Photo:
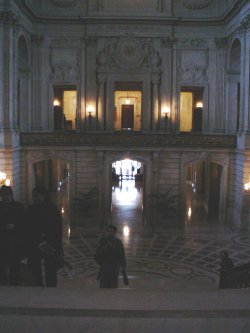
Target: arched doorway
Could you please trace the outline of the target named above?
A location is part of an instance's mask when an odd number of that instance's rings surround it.
[[[143,223],[143,195],[144,173],[144,167],[142,163],[138,161],[129,159],[122,160],[118,160],[112,163],[112,179],[111,184],[112,188],[111,195],[111,219],[112,223],[119,225],[120,227],[135,228],[141,226]]]
[[[34,184],[44,186],[49,191],[51,198],[58,206],[60,210],[65,221],[69,221],[69,206],[70,208],[69,199],[69,163],[66,161],[58,159],[52,159],[48,160],[42,160],[33,164],[34,180]]]
[[[223,166],[217,163],[209,161],[193,161],[195,162],[188,163],[186,167],[186,184],[185,215],[185,225],[204,225],[207,223],[218,223],[221,218],[222,192],[222,178]]]

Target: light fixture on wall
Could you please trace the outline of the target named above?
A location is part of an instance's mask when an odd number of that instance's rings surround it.
[[[55,106],[60,106],[60,101],[58,99],[54,99],[53,104]]]
[[[0,186],[4,185],[9,186],[10,186],[10,179],[8,179],[6,173],[0,171]]]
[[[244,190],[246,191],[250,191],[250,180],[248,183],[247,181],[244,185]]]
[[[203,103],[204,102],[200,101],[196,103],[196,108],[203,108]]]
[[[168,126],[168,122],[170,113],[170,108],[168,106],[164,106],[162,109],[162,115],[165,121],[165,128],[166,130]]]
[[[87,110],[88,116],[89,126],[91,126],[91,123],[94,111],[94,106],[91,104],[89,104],[86,109]]]

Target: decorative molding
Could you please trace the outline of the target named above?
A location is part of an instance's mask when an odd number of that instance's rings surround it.
[[[64,36],[59,36],[59,37],[51,39],[51,44],[53,47],[62,48],[75,48],[80,47],[81,43],[81,39],[72,37],[68,38]]]
[[[225,37],[221,37],[223,38],[215,38],[214,41],[217,48],[226,48],[228,44],[228,39]]]
[[[55,81],[61,81],[65,82],[70,81],[74,81],[78,80],[79,76],[79,69],[77,65],[73,64],[69,61],[63,60],[65,61],[57,62],[59,63],[54,63],[52,69],[51,73],[50,78]]]
[[[250,14],[248,14],[241,22],[239,27],[239,31],[242,33],[247,30],[250,29]]]
[[[78,2],[78,0],[50,0],[50,3],[55,6],[58,7],[64,8],[71,7],[75,7]]]
[[[207,47],[207,40],[198,38],[195,38],[191,39],[182,39],[181,42],[182,47],[188,47],[190,48],[195,47],[193,48],[202,47]]]
[[[209,6],[214,0],[182,0],[182,5],[187,8],[192,10],[203,9]]]
[[[107,63],[111,66],[116,66],[122,69],[131,70],[138,68],[144,65],[152,65],[152,47],[150,38],[139,38],[125,37],[123,38],[108,38],[106,43],[107,55]]]
[[[1,11],[0,16],[0,23],[7,24],[5,25],[9,24],[14,26],[15,25],[18,23],[18,19],[17,15],[16,15],[11,11]]]
[[[31,43],[35,46],[41,46],[44,40],[44,36],[42,35],[31,35]]]
[[[24,133],[20,134],[20,142],[22,147],[45,147],[50,146],[59,147],[80,146],[86,147],[90,146],[107,147],[130,149],[137,148],[139,147],[148,150],[148,148],[164,147],[187,148],[189,147],[193,149],[196,147],[200,149],[203,148],[222,148],[229,149],[227,148],[235,149],[237,145],[237,137],[233,135],[217,135],[187,134],[176,135],[174,134],[159,134],[125,133],[121,132],[115,133],[82,133],[70,132],[54,133],[48,132],[50,133]]]
[[[169,37],[165,37],[161,38],[161,43],[162,47],[168,48],[172,48],[174,44],[174,42],[175,44],[177,40],[173,38]]]

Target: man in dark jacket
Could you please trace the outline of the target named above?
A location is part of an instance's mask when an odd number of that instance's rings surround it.
[[[124,248],[121,240],[116,237],[117,228],[112,225],[108,225],[106,231],[106,235],[102,237],[99,244],[95,254],[95,261],[99,264],[100,268],[98,275],[98,279],[100,279],[100,288],[118,288],[118,279],[120,271],[121,271],[125,285],[129,284],[128,283],[128,279],[126,273],[126,262]]]
[[[42,260],[44,260],[45,278],[45,285],[48,287],[57,287],[57,266],[53,258],[44,254],[39,247],[39,245],[45,238],[47,243],[54,248],[58,254],[62,254],[62,217],[57,207],[50,199],[47,190],[41,186],[37,186],[32,190],[33,204],[28,207],[27,212],[27,226],[26,230],[27,240],[27,252],[28,260],[32,273],[35,286],[44,286],[42,270]]]
[[[10,186],[3,185],[0,189],[0,195],[1,199],[0,206],[0,284],[3,285],[9,284],[14,286],[19,285],[20,269],[20,263],[21,259],[24,254],[23,248],[24,214],[24,206],[20,203],[14,200],[12,190]]]

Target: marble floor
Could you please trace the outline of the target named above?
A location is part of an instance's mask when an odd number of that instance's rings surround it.
[[[136,187],[133,181],[129,181],[112,188],[112,223],[118,227],[118,236],[123,242],[125,249],[127,261],[127,271],[130,281],[129,286],[124,286],[120,280],[119,288],[125,288],[155,290],[212,290],[218,288],[219,268],[220,260],[219,256],[221,250],[227,250],[235,265],[239,265],[248,262],[250,257],[250,234],[246,232],[235,231],[224,225],[219,225],[216,221],[203,220],[196,216],[196,221],[188,220],[184,228],[162,227],[154,231],[142,222],[142,194],[143,190],[140,186]],[[94,260],[94,253],[102,233],[99,228],[79,226],[72,227],[65,222],[64,243],[64,251],[66,260],[73,266],[75,275],[70,277],[63,271],[59,273],[59,288],[69,287],[98,288],[98,282],[96,278],[98,267]]]

